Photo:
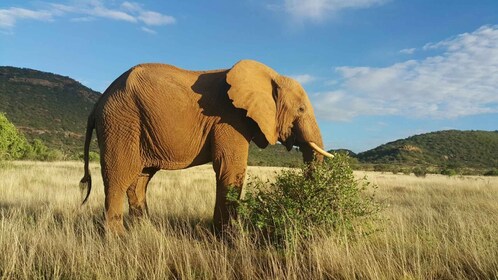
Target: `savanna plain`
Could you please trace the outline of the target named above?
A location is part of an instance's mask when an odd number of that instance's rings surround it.
[[[78,182],[82,175],[82,162],[2,162],[0,168],[0,278],[5,279],[257,279],[498,279],[498,177],[485,177],[428,175],[424,178],[408,175],[356,172],[357,178],[367,176],[369,181],[377,186],[376,199],[385,205],[378,221],[378,230],[366,236],[359,236],[353,239],[340,236],[323,236],[319,234],[296,247],[287,250],[266,246],[256,246],[249,237],[242,235],[233,237],[230,242],[222,241],[213,236],[210,230],[215,193],[214,174],[209,165],[178,171],[161,171],[150,182],[148,196],[150,218],[138,221],[125,216],[125,224],[128,229],[126,236],[119,238],[105,235],[103,228],[104,193],[98,164],[90,165],[93,176],[93,190],[88,204],[82,207]],[[249,167],[248,177],[273,178],[278,168]]]

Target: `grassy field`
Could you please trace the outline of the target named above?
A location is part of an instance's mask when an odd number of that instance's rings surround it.
[[[0,278],[5,279],[164,279],[168,278],[187,279],[498,279],[498,177],[448,177],[432,175],[422,178],[412,176],[375,173],[366,173],[370,181],[378,185],[377,198],[389,206],[382,212],[381,231],[352,242],[339,236],[316,238],[296,250],[288,251],[255,247],[248,238],[238,236],[232,244],[221,242],[212,236],[209,229],[214,203],[214,173],[208,165],[181,171],[165,171],[158,173],[149,186],[148,201],[151,219],[138,222],[126,218],[125,222],[129,230],[127,236],[121,239],[103,236],[103,189],[98,165],[92,165],[94,188],[87,206],[80,207],[81,198],[78,182],[82,175],[82,163],[7,162],[0,165]],[[267,178],[274,176],[275,168],[249,168],[249,174]]]

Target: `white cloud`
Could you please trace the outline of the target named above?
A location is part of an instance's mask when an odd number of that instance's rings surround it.
[[[103,6],[104,5],[97,4],[87,10],[82,10],[83,14],[88,14],[92,16],[100,17],[114,20],[132,22],[134,23],[137,22],[137,18],[134,16],[125,12],[117,10],[109,9]]]
[[[130,2],[124,2],[120,5],[110,7],[106,6],[104,1],[98,0],[85,0],[70,3],[73,3],[69,5],[63,4],[50,4],[47,9],[37,11],[14,7],[0,10],[0,29],[12,29],[18,20],[30,19],[35,20],[45,20],[43,21],[53,20],[58,17],[67,16],[71,17],[70,21],[77,22],[93,21],[98,18],[119,21],[123,21],[131,23],[141,23],[150,26],[159,26],[173,24],[177,21],[174,17],[154,11],[144,9],[141,4]]]
[[[79,17],[73,18],[69,21],[76,22],[90,22],[95,21],[95,18],[90,16],[85,16],[83,17]]]
[[[138,19],[145,23],[146,25],[153,26],[157,26],[171,24],[175,23],[175,18],[170,16],[164,15],[161,14],[156,12],[150,11],[142,11],[138,17]]]
[[[317,78],[313,76],[308,74],[303,74],[299,75],[292,75],[290,76],[301,84],[304,85],[304,84],[308,84],[315,81],[316,79]]]
[[[152,26],[157,26],[171,24],[175,23],[176,19],[174,17],[162,14],[154,11],[150,11],[143,9],[141,5],[137,3],[129,2],[124,2],[121,6],[122,8],[131,12],[137,15],[137,19],[143,22],[147,25]]]
[[[314,21],[319,21],[323,20],[328,16],[332,15],[341,10],[348,9],[352,9],[367,8],[376,5],[381,5],[389,0],[284,0],[283,5],[272,5],[267,7],[273,10],[280,9],[291,15],[295,19],[301,21],[305,21],[309,20]]]
[[[498,26],[484,26],[471,33],[465,33],[443,41],[426,45],[423,49],[441,51],[440,55],[428,57],[418,60],[409,60],[386,67],[381,68],[367,67],[339,67],[335,69],[342,77],[337,90],[321,93],[315,98],[318,115],[324,118],[335,120],[348,120],[360,115],[395,115],[416,118],[454,118],[471,115],[498,112]]]
[[[24,20],[28,19],[31,20],[46,21],[50,21],[53,19],[53,15],[50,11],[44,10],[37,11],[21,8],[12,7],[7,9],[0,9],[0,28],[4,29],[8,29],[13,28],[18,20]]]
[[[403,49],[398,52],[402,54],[406,54],[410,55],[413,54],[416,50],[416,48],[406,48],[408,49]]]
[[[142,7],[139,3],[131,2],[123,2],[121,5],[122,8],[126,10],[135,12],[144,10],[143,9]]]
[[[157,32],[151,29],[146,27],[142,27],[141,30],[147,33],[152,34],[157,34]]]

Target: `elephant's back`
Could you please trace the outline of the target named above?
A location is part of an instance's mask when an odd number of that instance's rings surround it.
[[[184,70],[171,65],[163,64],[151,63],[149,64],[141,64],[133,67],[117,78],[105,91],[96,105],[97,119],[104,127],[108,122],[111,126],[118,123],[129,127],[137,125],[145,119],[150,120],[153,124],[157,124],[163,121],[170,122],[176,119],[175,113],[184,112],[192,112],[196,107],[195,97],[188,88],[188,84],[195,80],[195,75],[189,71]]]
[[[126,87],[139,93],[150,91],[157,94],[160,93],[172,93],[177,92],[178,89],[184,89],[186,84],[188,84],[191,80],[195,80],[195,75],[190,71],[184,70],[174,66],[166,64],[152,63],[147,64],[140,64],[130,69],[130,73],[126,80]]]
[[[146,162],[160,163],[164,169],[166,165],[181,167],[185,167],[192,163],[201,150],[205,148],[205,144],[211,127],[219,120],[219,116],[213,113],[212,107],[218,100],[219,92],[208,88],[204,91],[195,92],[194,85],[199,83],[199,77],[206,72],[187,71],[167,64],[142,64],[133,68],[127,78],[125,87],[128,95],[133,97],[133,108],[137,113],[140,125],[142,150],[149,151],[145,158]],[[206,86],[215,83],[205,83]],[[131,115],[136,114],[132,109]]]

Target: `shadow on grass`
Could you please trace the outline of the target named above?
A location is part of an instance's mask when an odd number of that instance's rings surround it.
[[[44,227],[47,232],[67,232],[68,228],[78,237],[83,237],[90,234],[102,237],[106,236],[104,211],[103,207],[93,207],[87,206],[77,207],[71,206],[66,209],[47,201],[43,201],[33,204],[18,203],[2,201],[0,204],[0,223],[4,220],[8,223],[13,223],[17,222],[22,223],[27,227],[37,228]],[[154,214],[141,218],[134,217],[125,212],[124,217],[124,224],[127,232],[139,229],[143,226],[150,226],[155,229],[158,233],[177,238],[187,238],[200,241],[217,237],[214,231],[213,223],[211,219],[206,219],[199,216],[179,215],[168,215]]]
[[[164,215],[156,214],[152,214],[141,218],[134,217],[129,215],[125,215],[124,220],[125,227],[129,230],[134,229],[143,225],[143,223],[148,223],[159,232],[163,234],[177,238],[187,238],[199,241],[215,237],[214,227],[211,219],[204,219],[198,216],[181,215],[168,214]]]
[[[72,206],[65,209],[54,206],[51,202],[45,201],[41,201],[34,204],[27,204],[20,202],[6,202],[0,202],[0,220],[5,220],[6,223],[21,223],[28,228],[35,228],[44,227],[47,232],[53,232],[62,231],[68,228],[72,228],[76,236],[81,236],[85,234],[92,233],[103,236],[105,235],[104,218],[102,211],[97,208],[78,207],[76,208]]]

